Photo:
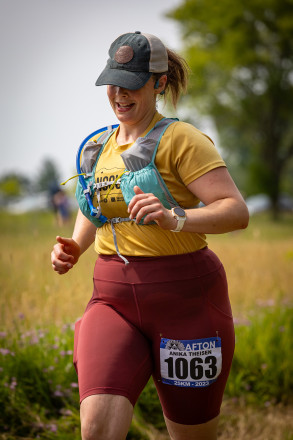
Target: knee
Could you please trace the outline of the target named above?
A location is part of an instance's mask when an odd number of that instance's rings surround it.
[[[96,423],[93,421],[88,420],[84,419],[85,420],[81,420],[81,434],[82,440],[95,440],[100,438],[100,430]]]
[[[110,440],[110,434],[107,430],[106,426],[98,421],[99,420],[90,420],[92,419],[85,417],[87,418],[82,419],[81,422],[81,434],[82,440]]]
[[[81,412],[80,412],[82,440],[125,440],[131,421],[133,408],[130,402],[124,396],[106,395],[99,394],[97,395],[90,396],[83,400],[81,404]]]

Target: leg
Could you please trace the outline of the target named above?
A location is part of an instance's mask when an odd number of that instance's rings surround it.
[[[107,305],[98,303],[93,305],[85,314],[76,328],[75,339],[74,363],[78,374],[81,405],[81,427],[83,440],[121,440],[125,439],[132,418],[133,408],[138,397],[151,375],[152,368],[151,353],[149,343],[140,332],[113,309]]]
[[[157,285],[153,284],[152,294],[156,297],[156,308],[149,302],[144,305],[144,311],[148,312],[152,319],[153,324],[149,331],[152,335],[155,364],[154,379],[168,427],[172,439],[216,439],[216,426],[224,391],[232,360],[234,348],[234,335],[233,322],[227,289],[225,274],[222,267],[216,258],[208,250],[195,257],[194,267],[182,258],[186,265],[186,278],[179,279],[180,272],[179,268],[176,273],[178,281],[164,281]]]
[[[208,422],[197,425],[184,425],[173,422],[165,416],[165,420],[166,424],[171,440],[217,440],[217,428],[219,419],[219,415]]]
[[[97,395],[92,395],[82,400],[80,413],[81,417],[81,426],[82,440],[124,440],[126,436],[131,423],[133,411],[133,407],[127,398],[123,396],[108,395],[104,394]]]

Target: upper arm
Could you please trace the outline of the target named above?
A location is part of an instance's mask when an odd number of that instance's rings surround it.
[[[206,205],[208,205],[218,200],[228,198],[232,198],[244,202],[242,197],[240,193],[228,171],[226,167],[218,167],[204,174],[198,178],[192,181],[187,187],[196,197]]]

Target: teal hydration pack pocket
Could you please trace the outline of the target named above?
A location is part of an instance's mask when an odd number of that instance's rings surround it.
[[[164,183],[162,183],[161,177],[153,163],[149,163],[147,166],[137,171],[127,171],[121,178],[121,188],[125,202],[126,202],[127,206],[135,194],[133,190],[134,186],[138,186],[142,191],[146,192],[150,192],[156,196],[160,201],[167,209],[171,209],[171,207],[176,206],[176,202],[169,191]],[[151,191],[149,190],[151,187]]]
[[[102,222],[99,218],[92,215],[91,210],[84,193],[84,190],[79,180],[77,183],[75,195],[81,211],[85,217],[89,220],[98,228],[102,226],[103,226],[104,222]],[[94,195],[94,190],[93,186],[94,184],[94,180],[92,176],[84,178],[84,179],[89,191],[89,196],[90,196],[92,200]]]

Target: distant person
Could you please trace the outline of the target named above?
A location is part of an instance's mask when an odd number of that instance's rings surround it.
[[[56,184],[51,184],[49,190],[50,204],[54,213],[56,222],[58,226],[63,226],[69,222],[71,214],[70,211],[70,206],[68,197],[66,193]]]
[[[188,72],[185,61],[153,35],[137,32],[120,35],[110,46],[108,63],[95,84],[106,85],[109,102],[120,124],[104,141],[94,172],[97,192],[93,201],[107,219],[102,225],[92,222],[84,207],[78,213],[72,238],[58,237],[51,255],[53,268],[59,274],[66,274],[94,241],[98,256],[94,272],[94,290],[83,317],[76,323],[74,361],[78,374],[81,409],[81,430],[83,440],[96,439],[125,440],[131,422],[135,403],[152,375],[158,392],[170,438],[174,440],[216,440],[220,407],[234,352],[234,329],[224,269],[216,255],[208,248],[205,234],[216,234],[246,228],[248,223],[248,210],[223,161],[210,138],[188,123],[166,119],[156,110],[157,101],[164,93],[175,106],[186,85]],[[88,144],[93,151],[100,141],[95,138]],[[158,150],[150,153],[155,144]]]
[[[53,198],[53,202],[56,209],[56,217],[58,226],[62,226],[69,222],[70,218],[70,211],[69,200],[67,195],[63,190],[59,189],[54,195]]]

